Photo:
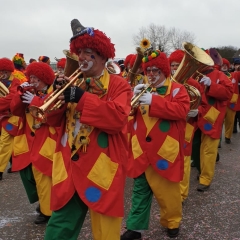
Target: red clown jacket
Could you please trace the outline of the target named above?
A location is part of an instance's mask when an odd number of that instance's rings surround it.
[[[53,184],[51,192],[51,209],[55,211],[62,208],[71,198],[77,192],[82,201],[91,209],[95,211],[109,216],[122,217],[124,213],[124,189],[126,176],[127,154],[128,149],[127,144],[127,121],[130,110],[130,104],[131,92],[129,84],[123,79],[116,75],[110,75],[105,72],[105,76],[109,76],[109,80],[107,93],[100,98],[97,95],[85,92],[78,104],[68,104],[67,112],[64,108],[54,112],[47,117],[48,123],[54,126],[60,126],[60,134],[57,143],[56,151],[54,155],[52,180]],[[88,140],[86,148],[80,143],[82,130],[88,133]],[[73,138],[71,136],[75,134],[68,127],[73,129],[79,124],[79,129],[77,131],[77,137]],[[70,139],[75,139],[75,145],[72,145]],[[79,115],[80,119],[76,116]]]
[[[150,106],[142,105],[138,108],[136,113],[131,122],[131,134],[129,154],[128,175],[130,177],[135,178],[144,173],[148,166],[151,165],[158,174],[170,181],[179,182],[183,179],[184,159],[184,139],[186,123],[186,117],[190,107],[189,96],[184,86],[175,82],[171,82],[168,77],[164,85],[168,87],[167,91],[165,95],[152,95],[152,102]]]
[[[201,86],[197,81],[191,78],[187,80],[187,84],[188,84],[194,87],[199,91],[201,96],[201,100],[200,104],[198,108],[198,115],[195,117],[193,117],[189,118],[186,124],[185,137],[184,152],[184,156],[191,156],[192,150],[192,143],[195,131],[198,129],[198,118],[201,118],[207,107],[206,97],[202,87]]]
[[[231,81],[233,85],[233,94],[229,101],[228,100],[228,105],[229,109],[233,110],[234,111],[238,111],[240,110],[240,106],[239,89],[238,85],[240,82],[240,71],[238,71],[230,73],[230,76],[228,76]]]
[[[0,113],[1,125],[10,135],[14,136],[16,135],[18,130],[18,126],[20,119],[17,117],[12,115],[12,114],[10,111],[10,104],[14,95],[17,93],[17,88],[20,84],[20,81],[16,78],[14,78],[13,74],[11,74],[9,80],[7,80],[8,85],[7,83],[6,87],[9,89],[9,93],[7,96],[3,97],[0,98]]]
[[[219,139],[221,135],[223,122],[225,115],[226,111],[227,103],[231,98],[233,93],[233,86],[231,82],[224,73],[215,69],[207,75],[211,80],[211,85],[205,89],[205,93],[208,105],[203,114],[198,121],[198,125],[202,132],[207,135],[214,139]]]
[[[28,111],[28,104],[22,102],[19,95],[15,94],[13,98],[10,106],[13,113],[18,116],[22,118],[22,120],[17,134],[14,138],[13,154],[12,159],[12,167],[13,171],[18,171],[23,169],[32,163],[35,168],[42,173],[48,176],[52,176],[52,167],[53,155],[55,151],[57,135],[57,130],[53,127],[49,126],[47,123],[43,123],[40,128],[36,129],[32,128],[35,123],[36,125],[36,121]],[[39,97],[34,97],[34,105],[40,105],[44,101]]]

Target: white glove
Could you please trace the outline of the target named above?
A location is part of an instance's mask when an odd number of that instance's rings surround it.
[[[140,104],[143,105],[151,105],[152,99],[152,94],[149,92],[147,92],[143,94],[139,99]]]
[[[211,79],[209,77],[205,76],[204,75],[200,81],[200,83],[202,83],[206,86],[210,86],[211,84]]]
[[[135,86],[133,91],[134,95],[140,93],[141,91],[145,86],[145,84],[139,84]]]
[[[23,101],[21,102],[29,104],[31,103],[33,98],[34,98],[35,95],[28,91],[26,91],[22,96]]]
[[[20,86],[23,88],[28,86],[31,85],[27,82],[23,82]]]
[[[196,117],[198,114],[198,109],[193,109],[189,111],[187,115],[189,117]]]

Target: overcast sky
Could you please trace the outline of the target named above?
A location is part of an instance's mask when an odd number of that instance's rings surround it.
[[[31,57],[37,59],[40,55],[49,56],[52,62],[55,57],[60,58],[64,57],[62,50],[69,48],[69,40],[72,35],[70,24],[71,20],[75,18],[79,19],[83,26],[96,28],[106,33],[115,45],[116,53],[116,57],[123,58],[130,53],[135,53],[135,47],[133,44],[133,35],[138,33],[140,28],[149,26],[152,23],[159,25],[163,25],[168,28],[175,27],[183,31],[187,31],[193,33],[196,38],[195,45],[205,48],[231,45],[240,49],[240,23],[239,19],[240,9],[240,0],[136,0],[84,0],[17,0],[1,0],[0,13],[0,24],[1,28],[0,45],[1,49],[0,53],[0,57],[5,57],[12,58],[16,52],[23,53],[27,63]]]

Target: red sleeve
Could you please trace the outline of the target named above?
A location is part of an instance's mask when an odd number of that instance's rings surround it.
[[[7,96],[3,97],[0,98],[0,112],[3,112],[10,109],[10,104],[14,95],[17,93],[17,88],[20,84],[19,80],[14,78],[12,81],[11,86],[9,88],[9,94]]]
[[[236,71],[232,73],[231,72],[232,77],[236,80],[236,82],[240,83],[240,71]]]
[[[184,86],[179,84],[178,83],[179,86],[172,91],[172,89],[170,95],[175,89],[179,88],[179,90],[176,95],[172,98],[172,101],[169,101],[168,98],[162,98],[161,96],[155,95],[152,96],[152,102],[150,106],[149,116],[163,119],[174,120],[186,120],[187,113],[189,112],[190,108],[190,102],[188,94]],[[172,87],[177,84],[176,83],[172,83]]]
[[[212,81],[211,85],[207,88],[206,93],[207,95],[215,98],[220,101],[228,101],[232,97],[233,91],[233,87],[232,83],[228,78],[223,72],[218,71],[218,76],[214,76],[212,77],[217,77],[217,81]]]
[[[114,134],[119,132],[127,124],[128,118],[130,111],[131,92],[129,84],[124,80],[117,76],[111,75],[108,90],[106,97],[100,98],[96,95],[86,92],[84,94],[83,99],[80,100],[76,108],[76,110],[81,112],[81,115],[80,119],[81,123],[87,124],[93,126],[102,130],[109,134]]]

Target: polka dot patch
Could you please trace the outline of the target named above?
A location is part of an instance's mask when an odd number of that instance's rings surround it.
[[[162,160],[158,160],[156,164],[156,165],[159,170],[164,170],[168,169],[169,165],[168,161],[163,159]]]
[[[6,125],[6,130],[8,131],[12,131],[13,129],[13,125],[9,123]]]
[[[212,125],[210,123],[206,123],[205,125],[204,123],[204,128],[206,131],[210,131],[212,129]]]
[[[170,122],[166,120],[164,120],[159,123],[159,127],[160,131],[164,132],[168,132],[170,129]]]
[[[104,132],[102,132],[98,135],[97,140],[97,142],[100,147],[103,148],[107,148],[109,144],[108,141],[108,134]]]
[[[88,201],[91,202],[97,202],[101,197],[101,192],[98,188],[94,187],[90,187],[85,191],[85,195]]]

